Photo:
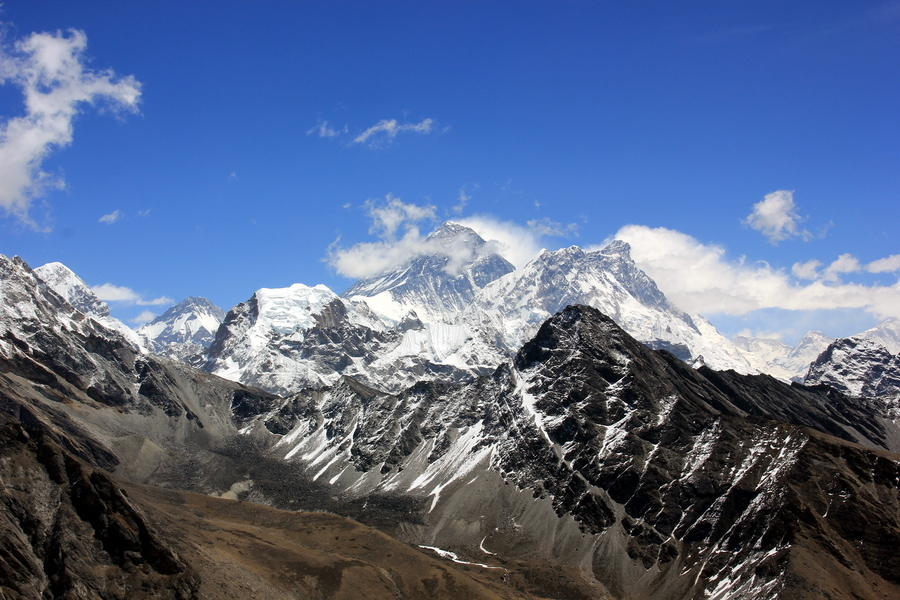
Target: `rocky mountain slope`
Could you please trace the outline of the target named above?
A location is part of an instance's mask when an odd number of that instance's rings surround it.
[[[217,331],[225,316],[225,312],[206,298],[198,297],[190,297],[168,309],[161,315],[137,329],[136,333],[145,341],[145,345],[156,354],[173,358],[184,362],[201,364],[203,359],[199,357],[213,342]]]
[[[5,414],[0,413],[0,593],[1,597],[40,600],[46,598],[196,598],[199,581],[195,573],[154,529],[145,516],[107,474],[83,465],[42,433],[26,429]]]
[[[466,385],[419,384],[399,395],[386,395],[346,379],[330,389],[301,393],[269,408],[244,404],[234,407],[244,433],[271,447],[270,453],[304,469],[313,479],[337,487],[347,498],[400,497],[419,498],[421,522],[402,525],[401,534],[417,543],[463,551],[471,562],[495,552],[505,557],[540,556],[583,569],[613,597],[684,598],[867,597],[900,592],[891,545],[900,541],[897,456],[875,448],[896,447],[891,424],[826,388],[790,387],[769,377],[691,369],[671,354],[649,351],[594,309],[572,306],[549,320],[509,365]],[[871,518],[890,524],[867,532],[852,523]],[[824,565],[828,578],[810,570],[811,564]]]
[[[414,314],[396,324],[387,324],[363,302],[342,299],[324,286],[311,287],[296,284],[287,288],[258,290],[252,298],[230,310],[210,347],[205,369],[220,376],[282,394],[292,393],[304,388],[318,388],[336,383],[342,375],[349,375],[385,390],[398,391],[421,379],[464,380],[493,369],[502,359],[502,353],[483,335],[445,324],[424,325]]]
[[[886,348],[892,354],[896,354],[900,353],[900,319],[892,317],[884,321],[872,328],[851,337],[870,340]]]
[[[493,333],[512,354],[534,334],[545,320],[568,305],[581,304],[592,306],[607,314],[632,336],[652,347],[667,349],[687,361],[699,360],[714,368],[731,368],[748,373],[751,368],[733,345],[701,317],[691,317],[670,303],[652,280],[631,260],[629,244],[615,241],[599,251],[587,252],[575,246],[552,252],[544,251],[523,267],[490,283],[477,296],[463,314],[462,321]]]
[[[835,340],[817,331],[810,331],[793,347],[775,339],[737,336],[732,341],[754,369],[786,381],[803,382],[812,364]],[[870,329],[852,336],[852,338],[870,340],[884,347],[891,354],[900,354],[900,319],[890,318]]]
[[[504,583],[500,573],[509,574],[505,569],[476,569],[473,574],[353,521],[329,514],[284,512],[252,504],[120,482],[97,469],[84,465],[40,432],[29,430],[0,412],[0,595],[5,598],[42,600],[47,598],[172,599],[298,598],[350,599],[363,597],[377,599],[416,598],[531,599],[532,594]]]
[[[368,543],[328,533],[328,541],[288,529],[283,513],[245,512],[220,503],[132,487],[142,518],[115,503],[116,491],[101,494],[107,525],[56,519],[67,529],[125,539],[144,524],[186,567],[168,579],[152,567],[149,551],[131,547],[120,562],[108,551],[86,555],[93,577],[116,582],[111,598],[148,577],[159,590],[227,589],[232,595],[315,589],[327,598],[358,594],[333,582],[368,581],[373,590],[394,580],[393,596],[412,597],[430,585],[465,598],[464,582],[446,569],[459,567],[489,597],[697,599],[701,598],[880,598],[900,595],[900,455],[896,423],[826,386],[786,385],[768,376],[693,368],[668,352],[650,350],[593,307],[569,306],[550,318],[511,360],[467,383],[424,382],[390,395],[343,376],[330,385],[280,398],[161,358],[140,355],[121,337],[76,310],[17,259],[0,259],[0,410],[14,423],[6,446],[63,508],[76,505],[65,484],[86,477],[102,487],[97,467],[132,480],[288,508],[330,509],[374,525],[446,562],[420,563],[389,550],[375,554],[398,561],[375,562]],[[37,507],[27,507],[14,471],[4,475],[6,518],[16,556],[39,569],[46,543],[32,534]],[[39,457],[51,445],[92,467],[51,474]],[[307,312],[324,329],[340,320],[365,319],[328,309],[333,298],[319,289],[320,308]],[[119,533],[103,533],[114,515],[128,526]],[[329,552],[298,559],[285,548]],[[407,582],[401,565],[419,564]],[[132,581],[117,573],[142,570]],[[31,586],[45,585],[36,569]],[[216,573],[217,560],[230,566]]]

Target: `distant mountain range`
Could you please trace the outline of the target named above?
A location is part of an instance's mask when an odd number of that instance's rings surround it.
[[[489,372],[526,342],[543,321],[569,304],[596,306],[648,347],[667,350],[689,363],[745,373],[766,373],[785,381],[804,381],[810,365],[834,340],[819,332],[809,332],[793,348],[775,339],[739,337],[728,340],[700,315],[687,315],[669,302],[653,281],[633,263],[627,243],[615,241],[599,251],[586,252],[575,246],[553,252],[543,251],[520,270],[516,269],[471,229],[448,221],[428,237],[423,245],[430,250],[401,268],[356,283],[339,296],[323,286],[294,285],[283,289],[262,289],[227,313],[204,298],[188,298],[135,331],[110,316],[108,308],[79,277],[59,262],[35,269],[41,278],[85,314],[118,331],[144,350],[177,359],[214,373],[280,394],[332,384],[346,374],[384,391],[398,391],[423,379],[457,382]],[[900,320],[891,319],[853,337],[874,340],[894,354],[900,352]]]

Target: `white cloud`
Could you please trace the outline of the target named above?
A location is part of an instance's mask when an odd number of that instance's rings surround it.
[[[149,310],[143,310],[140,314],[133,318],[128,320],[133,324],[139,326],[149,322],[153,320],[157,315],[153,312]]]
[[[327,261],[341,275],[356,279],[361,279],[377,275],[388,270],[400,267],[417,257],[428,253],[429,248],[418,229],[413,229],[408,231],[402,238],[389,241],[371,242],[357,244],[348,248],[343,248],[334,243],[329,250]]]
[[[84,32],[72,30],[67,33],[35,33],[15,43],[12,49],[0,46],[0,84],[11,83],[21,88],[25,101],[25,115],[10,119],[0,125],[0,208],[32,227],[39,228],[29,215],[31,204],[51,188],[65,186],[62,181],[42,171],[41,166],[51,151],[69,145],[73,138],[73,121],[83,105],[105,100],[109,109],[136,111],[142,85],[131,76],[119,78],[110,70],[97,72],[84,68],[84,57],[87,41]]]
[[[124,215],[121,210],[116,209],[111,213],[104,215],[98,219],[98,222],[110,225],[122,219]]]
[[[780,190],[766,195],[762,201],[753,205],[752,213],[742,222],[760,232],[774,245],[791,237],[798,236],[805,240],[811,239],[812,235],[809,231],[800,228],[799,223],[804,219],[797,214],[792,191]]]
[[[774,331],[767,329],[755,329],[745,328],[739,331],[734,335],[753,338],[762,338],[780,340],[785,337],[794,335],[794,331]]]
[[[821,275],[821,280],[831,282],[839,282],[841,274],[852,273],[856,273],[861,271],[862,267],[857,259],[850,254],[846,253],[841,255],[827,267],[824,270]]]
[[[307,135],[317,135],[321,138],[333,138],[348,133],[348,128],[346,125],[341,129],[336,129],[329,125],[328,121],[324,121],[320,120],[315,126],[306,132]]]
[[[703,244],[689,235],[669,229],[630,225],[620,229],[614,236],[631,244],[633,259],[659,286],[662,291],[677,305],[691,313],[741,315],[760,309],[813,310],[850,308],[863,309],[881,318],[900,315],[900,281],[888,286],[842,283],[836,280],[840,274],[860,270],[858,261],[850,255],[842,255],[820,273],[814,262],[796,264],[792,270],[794,277],[763,262],[749,262],[743,258],[733,260],[726,257],[724,248],[711,244]],[[812,283],[803,283],[797,279],[819,274]]]
[[[810,280],[817,280],[820,276],[818,269],[822,266],[821,261],[815,260],[811,260],[803,263],[795,263],[792,267],[792,274],[799,279]]]
[[[149,300],[144,299],[141,295],[127,287],[114,285],[109,283],[98,285],[90,288],[100,299],[106,302],[119,302],[128,305],[151,306],[164,305],[173,303],[173,299],[166,297],[161,297]]]
[[[419,123],[409,123],[401,124],[395,119],[388,120],[383,119],[360,134],[355,138],[352,143],[357,144],[367,144],[372,147],[388,144],[394,140],[400,133],[408,132],[422,134],[428,134],[433,132],[435,127],[435,123],[433,119],[427,118]]]
[[[817,260],[812,260],[805,263],[795,263],[792,268],[792,274],[799,279],[814,280],[821,280],[827,282],[839,282],[843,274],[868,272],[873,273],[891,273],[900,271],[900,255],[894,255],[873,261],[864,265],[855,257],[848,253],[841,255],[823,270],[819,270],[824,264]]]
[[[896,272],[900,271],[900,255],[891,255],[891,256],[873,261],[866,266],[866,270],[872,273],[881,273]]]
[[[371,277],[390,270],[400,268],[419,256],[430,255],[444,256],[448,258],[448,262],[444,269],[449,274],[456,275],[464,265],[472,260],[476,255],[475,245],[463,238],[455,238],[451,241],[443,239],[431,239],[421,235],[417,228],[410,228],[402,238],[378,242],[360,243],[348,248],[342,248],[334,244],[329,250],[327,261],[339,273],[347,277],[361,279]],[[481,250],[488,252],[494,251],[494,245],[489,244]]]

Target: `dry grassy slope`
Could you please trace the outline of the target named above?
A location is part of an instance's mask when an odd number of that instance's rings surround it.
[[[131,499],[142,507],[161,535],[170,540],[182,558],[196,570],[200,579],[199,595],[204,598],[332,598],[336,599],[377,598],[492,599],[537,598],[504,583],[511,578],[508,569],[459,565],[436,558],[354,521],[326,513],[303,513],[283,511],[260,505],[133,484],[123,484]]]
[[[506,568],[455,564],[400,542],[352,520],[325,513],[300,513],[283,511],[259,505],[117,481],[100,471],[83,465],[42,432],[24,428],[9,417],[0,417],[0,599],[92,598],[267,599],[392,599],[444,599],[527,600],[539,598],[522,589],[524,578]]]

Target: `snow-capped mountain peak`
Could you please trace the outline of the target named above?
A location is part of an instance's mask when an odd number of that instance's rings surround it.
[[[900,354],[900,319],[895,317],[891,317],[872,328],[858,334],[852,337],[872,340],[883,346],[893,354]]]
[[[422,244],[421,254],[402,267],[377,276],[359,281],[342,294],[343,298],[363,300],[383,318],[394,323],[399,322],[412,310],[425,322],[451,322],[454,314],[464,309],[472,300],[477,292],[490,282],[514,270],[513,266],[496,251],[496,244],[484,241],[474,230],[456,223],[446,222],[426,238]]]
[[[51,262],[33,269],[35,273],[58,294],[64,298],[74,307],[87,316],[94,317],[110,317],[109,305],[99,299],[96,295],[83,280],[64,264],[57,262]]]
[[[111,316],[108,305],[99,298],[82,279],[64,264],[57,262],[51,262],[32,270],[42,281],[84,315],[94,319],[105,327],[115,330],[121,334],[130,342],[140,348],[144,349],[144,340],[135,331],[119,320]]]
[[[685,359],[703,356],[706,363],[715,368],[749,372],[753,370],[733,345],[702,318],[693,318],[671,304],[655,283],[635,264],[630,255],[630,247],[626,242],[616,241],[599,250],[587,251],[575,246],[553,251],[543,251],[522,268],[508,274],[485,286],[462,315],[468,324],[498,332],[497,337],[507,350],[517,348],[529,338],[545,320],[568,305],[582,304],[600,309],[634,337],[654,348],[664,348]]]
[[[818,331],[809,331],[796,345],[791,346],[773,338],[765,338],[737,336],[733,339],[735,345],[754,368],[761,372],[766,373],[784,381],[793,381],[802,382],[809,368],[810,363],[834,340]]]
[[[147,344],[155,353],[169,356],[183,360],[188,360],[192,356],[202,353],[213,341],[219,326],[225,317],[225,312],[206,298],[198,297],[190,297],[167,309],[164,313],[138,329],[137,333],[145,339]]]

